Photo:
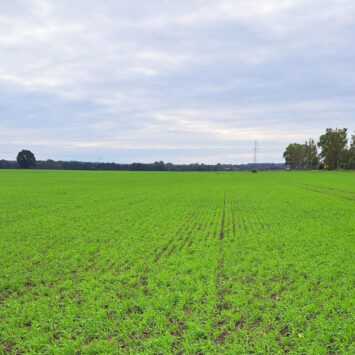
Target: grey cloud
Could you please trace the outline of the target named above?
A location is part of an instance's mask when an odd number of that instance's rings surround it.
[[[355,50],[353,46],[355,3],[349,0],[274,0],[168,1],[156,2],[128,1],[42,1],[28,0],[6,2],[0,14],[0,154],[11,159],[21,147],[30,147],[43,157],[94,157],[98,155],[104,160],[148,161],[161,159],[179,162],[247,162],[253,158],[249,153],[254,139],[258,139],[263,149],[260,154],[264,161],[282,161],[282,148],[290,141],[302,141],[311,136],[317,138],[327,126],[354,128],[354,68]]]

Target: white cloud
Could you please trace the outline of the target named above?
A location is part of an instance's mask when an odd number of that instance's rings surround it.
[[[61,149],[151,149],[171,151],[175,149],[191,149],[191,160],[195,160],[193,150],[209,147],[230,147],[234,141],[258,140],[275,143],[275,152],[267,153],[281,158],[280,145],[290,140],[302,140],[320,134],[327,126],[352,126],[354,110],[354,52],[352,38],[354,30],[355,2],[348,0],[245,0],[140,2],[138,6],[127,1],[38,1],[7,1],[0,14],[0,104],[2,108],[0,138],[4,144],[30,144]]]

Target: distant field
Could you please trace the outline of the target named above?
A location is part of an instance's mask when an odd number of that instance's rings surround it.
[[[355,223],[355,174],[335,172],[209,173],[116,172],[21,171],[0,171],[0,352],[19,353],[23,352],[67,354],[82,353],[221,353],[305,353],[320,354],[355,353],[354,339]]]

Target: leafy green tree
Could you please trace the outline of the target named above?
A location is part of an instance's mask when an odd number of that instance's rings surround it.
[[[28,169],[35,166],[36,164],[36,160],[34,155],[31,151],[27,150],[23,150],[19,152],[17,156],[17,161],[21,168],[24,169]]]
[[[355,169],[355,133],[353,136],[352,134],[351,142],[349,150],[350,154],[348,164],[350,169]]]
[[[347,128],[339,129],[335,129],[327,128],[325,134],[321,136],[317,145],[321,148],[320,156],[324,159],[324,163],[331,169],[335,169],[340,168],[340,164],[342,159],[342,157],[346,150],[347,142]]]
[[[292,143],[294,144],[290,144],[287,146],[283,155],[286,164],[290,165],[291,169],[296,169],[302,167],[304,158],[304,151],[305,149],[303,145],[296,143]]]
[[[309,140],[305,142],[304,147],[304,166],[309,169],[317,167],[318,163],[318,154],[317,147],[313,139],[309,137]]]
[[[343,154],[342,158],[342,167],[346,169],[355,169],[355,135],[352,135],[350,146]]]

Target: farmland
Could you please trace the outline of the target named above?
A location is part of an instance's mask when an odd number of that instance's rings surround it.
[[[355,177],[354,173],[328,172],[217,173],[117,172],[18,171],[1,170],[0,176],[0,352],[9,353],[97,353],[280,353],[354,353],[354,275]]]

